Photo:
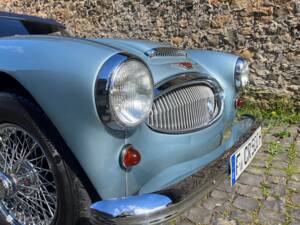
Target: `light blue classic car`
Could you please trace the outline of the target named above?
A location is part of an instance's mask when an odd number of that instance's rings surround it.
[[[238,98],[239,92],[248,82],[249,69],[246,61],[235,55],[212,51],[178,49],[168,44],[137,40],[109,39],[84,39],[72,37],[67,33],[64,26],[53,20],[2,12],[0,16],[0,212],[0,223],[20,225],[129,224],[157,224],[178,216],[226,177],[232,186],[250,162],[261,145],[261,124],[249,114],[236,119],[235,112],[239,102]]]

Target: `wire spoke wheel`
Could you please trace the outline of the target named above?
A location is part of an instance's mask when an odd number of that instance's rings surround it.
[[[55,179],[53,170],[41,146],[38,141],[22,128],[16,125],[10,124],[0,124],[0,209],[5,215],[7,220],[14,224],[35,225],[50,225],[53,221],[56,215],[57,209],[57,192]]]

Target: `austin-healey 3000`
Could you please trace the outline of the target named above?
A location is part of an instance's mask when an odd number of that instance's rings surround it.
[[[194,49],[179,49],[169,44],[138,40],[89,38],[85,39],[71,36],[63,25],[51,19],[1,12],[0,17],[0,217],[1,224],[28,225],[121,224],[157,224],[178,216],[225,178],[230,181],[228,185],[234,185],[241,174],[250,163],[261,144],[261,125],[252,115],[236,116],[236,109],[240,90],[247,85],[249,78],[248,61],[236,55],[213,51]]]

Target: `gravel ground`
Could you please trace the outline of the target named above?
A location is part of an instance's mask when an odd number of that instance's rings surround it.
[[[300,224],[300,129],[299,125],[290,125],[292,126],[277,127],[265,130],[263,145],[251,164],[241,176],[236,186],[232,188],[230,187],[229,180],[222,183],[204,199],[179,218],[167,224],[170,225],[190,225],[203,224],[224,225],[247,224],[289,224],[293,225]]]

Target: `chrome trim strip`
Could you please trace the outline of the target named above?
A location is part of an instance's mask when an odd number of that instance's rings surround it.
[[[127,127],[120,123],[116,118],[113,111],[110,107],[109,100],[109,93],[111,82],[111,78],[115,71],[117,71],[121,64],[126,61],[134,59],[139,61],[144,64],[149,71],[152,77],[151,71],[148,66],[139,58],[128,53],[118,53],[109,58],[103,65],[99,71],[95,85],[95,89],[94,91],[96,108],[100,119],[106,126],[114,130],[121,131],[127,130],[132,128]]]
[[[109,94],[110,80],[112,75],[121,64],[129,59],[130,58],[126,55],[121,54],[118,54],[114,55],[106,61],[99,71],[95,86],[95,99],[96,107],[99,117],[103,123],[109,127],[115,130],[123,130],[123,129],[117,122],[110,108],[109,99]]]

